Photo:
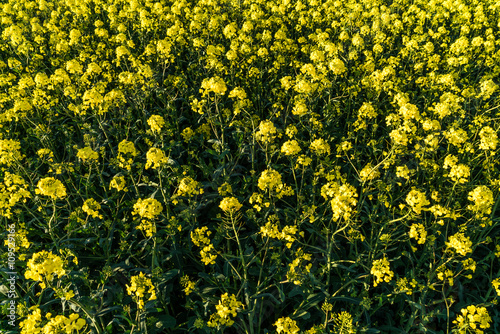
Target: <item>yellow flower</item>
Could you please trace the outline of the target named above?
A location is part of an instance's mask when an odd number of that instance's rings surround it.
[[[179,186],[177,193],[178,196],[185,196],[189,197],[200,194],[203,194],[203,190],[201,187],[200,183],[196,181],[190,177],[186,177],[181,180]]]
[[[155,300],[156,298],[155,288],[150,279],[146,277],[143,273],[139,273],[141,274],[131,277],[131,285],[126,285],[128,294],[132,295],[137,304],[139,309],[144,309],[144,298],[149,295],[148,301]]]
[[[215,94],[222,95],[226,92],[227,88],[225,83],[223,79],[217,76],[216,76],[212,78],[205,78],[202,82],[200,92],[204,98],[210,92],[214,92]]]
[[[190,281],[188,276],[186,275],[185,275],[180,278],[180,282],[183,287],[184,287],[184,291],[187,297],[194,289],[196,284],[196,282],[194,282]]]
[[[495,279],[491,282],[491,283],[496,292],[499,297],[500,295],[500,277]]]
[[[426,240],[427,235],[427,231],[425,229],[424,225],[420,223],[416,223],[411,225],[409,234],[410,238],[412,238],[416,239],[418,244],[424,244]]]
[[[273,142],[277,135],[277,130],[273,123],[274,122],[268,121],[270,120],[260,121],[259,129],[256,133],[255,135],[256,139],[264,144],[268,144]]]
[[[458,333],[463,334],[471,332],[481,334],[485,332],[482,329],[488,329],[492,320],[489,315],[485,307],[477,307],[474,305],[470,305],[466,307],[468,308],[461,309],[461,315],[458,315],[456,319],[453,322],[458,330]]]
[[[37,151],[37,155],[42,159],[47,159],[48,162],[53,162],[54,155],[52,151],[49,149],[43,148],[45,149],[40,149]]]
[[[121,191],[128,192],[128,190],[126,187],[126,181],[124,176],[116,176],[111,180],[110,185],[110,189],[114,187],[117,191]]]
[[[160,133],[165,124],[165,121],[162,116],[158,115],[152,115],[148,120],[147,122],[149,126],[150,126],[153,133]]]
[[[388,282],[393,278],[394,274],[395,273],[390,270],[389,262],[385,256],[384,257],[383,259],[375,260],[373,263],[371,270],[371,274],[375,276],[375,280],[374,284],[375,288],[378,284],[378,283],[383,282],[383,281]]]
[[[35,193],[47,196],[49,196],[53,199],[63,198],[67,195],[66,193],[66,189],[62,183],[62,182],[52,177],[47,177],[39,181],[37,185],[37,189],[35,189]]]
[[[298,154],[301,150],[301,149],[297,141],[295,140],[289,140],[291,141],[286,141],[283,145],[281,149],[281,152],[288,156],[289,155],[294,155]]]
[[[219,187],[218,188],[219,195],[224,196],[225,196],[232,193],[232,188],[230,184],[226,182]]]
[[[191,139],[195,134],[195,133],[189,126],[182,131],[181,135],[186,143],[190,141]]]
[[[497,133],[494,129],[489,126],[485,126],[487,127],[482,128],[479,134],[481,140],[480,145],[480,149],[485,150],[495,150],[498,144],[498,137]]]
[[[42,289],[46,289],[46,282],[51,282],[56,274],[59,278],[66,274],[66,270],[64,268],[64,263],[61,257],[50,252],[45,251],[41,251],[34,254],[32,258],[28,261],[27,265],[28,269],[25,273],[25,279],[32,279],[36,281],[41,281],[40,285]]]
[[[229,327],[233,325],[235,321],[231,318],[237,316],[238,309],[244,305],[237,300],[235,294],[229,295],[226,291],[221,297],[217,306],[216,307],[217,313],[211,315],[209,320],[207,324],[210,327],[216,327],[224,325]]]
[[[410,170],[406,165],[402,166],[397,166],[396,169],[396,176],[402,178],[407,179],[409,178]]]
[[[164,152],[160,149],[159,148],[151,147],[146,154],[147,161],[145,167],[147,169],[151,168],[155,169],[159,168],[168,162],[168,158],[166,157]]]
[[[261,175],[258,180],[258,186],[262,191],[268,190],[270,191],[279,189],[277,188],[282,185],[281,178],[281,174],[278,172],[272,169],[268,169],[264,171],[263,171]]]
[[[325,154],[330,154],[330,148],[329,144],[323,139],[321,138],[313,141],[310,146],[310,149],[320,155]]]
[[[478,216],[489,215],[491,212],[494,201],[493,192],[485,185],[476,187],[473,191],[469,192],[468,196],[468,200],[474,203],[470,205],[467,208],[472,211]]]
[[[307,114],[308,110],[307,106],[304,99],[298,99],[295,103],[295,104],[292,110],[292,113],[297,116],[302,116]]]
[[[282,333],[287,334],[296,334],[300,332],[300,328],[297,325],[296,321],[295,321],[288,317],[280,317],[273,325],[277,327],[276,330],[278,334]]]
[[[334,319],[335,327],[335,333],[349,334],[353,334],[356,333],[356,328],[354,327],[352,315],[345,311],[341,311],[343,312],[337,313],[332,317]]]
[[[143,200],[139,199],[133,206],[134,210],[132,214],[134,215],[138,215],[142,218],[153,219],[157,216],[163,211],[163,207],[160,202],[153,198],[148,198]]]
[[[420,214],[422,210],[428,210],[423,207],[429,205],[430,203],[426,198],[425,193],[422,192],[415,189],[412,189],[408,194],[406,198],[407,203],[412,209],[415,213]]]
[[[82,210],[93,217],[94,218],[99,217],[101,220],[104,217],[97,212],[101,209],[100,205],[95,199],[91,198],[85,201],[83,205]]]
[[[134,143],[126,140],[124,140],[119,143],[118,148],[118,155],[119,167],[124,168],[128,170],[131,170],[131,165],[133,161],[133,158],[138,155],[138,153],[134,145]]]
[[[222,210],[231,214],[233,214],[237,211],[241,209],[242,205],[239,202],[235,197],[226,197],[221,201],[220,206]]]
[[[97,161],[98,158],[99,160],[99,153],[96,152],[89,147],[85,147],[80,149],[79,149],[77,154],[76,156],[84,161],[90,160],[93,161]]]
[[[379,173],[378,169],[373,168],[371,164],[369,162],[360,172],[360,176],[361,180],[365,182],[371,180],[373,180],[379,177],[380,175],[380,171]]]
[[[19,141],[11,140],[7,139],[5,140],[0,140],[0,164],[4,164],[9,167],[14,162],[19,161],[25,156],[20,154],[20,150],[21,146]]]
[[[445,242],[446,246],[453,249],[459,254],[465,257],[468,253],[472,253],[472,242],[469,237],[467,237],[462,233],[457,233],[454,235],[449,237],[448,242]]]

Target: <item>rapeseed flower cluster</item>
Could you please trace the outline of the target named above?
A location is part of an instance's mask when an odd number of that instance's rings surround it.
[[[146,235],[146,237],[152,237],[156,232],[156,226],[153,220],[163,211],[163,207],[161,203],[157,200],[153,198],[149,198],[147,199],[140,199],[133,205],[134,211],[131,213],[134,215],[139,215],[142,219],[141,224],[137,226],[137,229],[142,230]]]
[[[352,185],[348,184],[344,184],[340,185],[339,183],[331,182],[324,185],[321,189],[321,194],[326,200],[330,200],[330,204],[333,212],[333,220],[337,220],[341,218],[345,220],[349,220],[355,211],[355,207],[357,203],[356,199],[358,196],[356,189]]]
[[[225,197],[221,202],[219,206],[223,211],[232,215],[241,209],[242,205],[243,204],[239,203],[238,199],[234,197]]]
[[[115,189],[118,191],[122,191],[127,192],[128,190],[127,186],[126,188],[126,184],[127,184],[124,176],[114,176],[110,183],[110,189],[114,188]]]
[[[83,148],[78,150],[77,157],[83,161],[86,162],[88,161],[93,162],[97,161],[99,157],[99,153],[94,151],[91,147],[85,147]]]
[[[184,287],[184,291],[187,297],[195,288],[196,284],[196,282],[190,281],[189,276],[185,275],[180,278],[180,284]]]
[[[32,258],[28,261],[27,266],[27,270],[24,275],[26,279],[31,279],[35,281],[39,281],[40,286],[43,290],[47,287],[47,283],[53,282],[52,281],[56,275],[59,278],[67,274],[67,270],[64,268],[65,264],[61,257],[57,255],[47,251],[43,250],[34,254]]]
[[[452,249],[457,253],[465,257],[468,253],[472,253],[472,242],[469,237],[465,236],[464,233],[460,232],[449,237],[448,241],[445,243],[447,247]]]
[[[472,202],[467,208],[476,214],[475,215],[480,217],[484,215],[490,215],[494,201],[493,192],[485,185],[476,187],[473,191],[469,192],[468,196],[468,200]]]
[[[165,121],[163,117],[159,115],[152,115],[148,120],[147,122],[150,127],[152,132],[155,133],[160,133],[162,129],[165,125]]]
[[[85,327],[86,323],[85,319],[80,318],[78,314],[74,313],[71,314],[67,317],[63,315],[56,315],[54,318],[50,312],[45,315],[46,320],[42,320],[41,310],[36,306],[30,308],[30,312],[25,320],[19,323],[19,327],[21,330],[20,334],[34,334],[57,333],[64,333],[68,334],[77,333]],[[41,326],[44,321],[47,321],[43,326]]]
[[[143,309],[145,305],[143,300],[150,301],[156,299],[156,294],[154,285],[152,283],[151,279],[147,278],[142,271],[140,274],[131,277],[131,282],[130,287],[128,284],[126,285],[127,289],[127,293],[132,296],[134,300],[137,304],[139,309]]]
[[[306,264],[306,261],[311,261],[312,257],[311,254],[304,253],[304,252],[300,247],[296,252],[295,258],[289,265],[287,275],[287,279],[296,285],[301,285],[302,283],[307,277],[310,272],[313,263]]]
[[[173,314],[191,313],[193,317],[178,321],[174,330],[189,331],[207,327],[206,310],[217,309],[208,325],[234,325],[234,332],[270,331],[265,305],[272,303],[278,333],[300,332],[299,326],[314,332],[349,332],[383,323],[384,310],[390,308],[395,324],[407,327],[409,319],[424,327],[433,326],[422,310],[411,310],[406,298],[436,300],[436,309],[448,309],[454,279],[484,277],[497,262],[478,261],[487,248],[500,258],[500,248],[493,232],[497,230],[499,173],[498,160],[499,36],[497,1],[422,1],[312,0],[184,1],[134,0],[130,1],[4,0],[0,6],[0,50],[0,202],[0,215],[15,226],[15,248],[29,259],[38,249],[54,249],[72,240],[75,253],[85,252],[86,260],[76,276],[63,277],[83,284],[76,295],[51,284],[70,322],[58,315],[41,318],[46,309],[58,310],[50,291],[40,293],[41,312],[21,329],[27,333],[87,331],[64,305],[82,303],[78,310],[101,309],[102,324],[88,312],[89,331],[140,331],[153,325],[160,333],[173,328],[139,305],[136,320],[115,292],[99,299],[103,286],[119,290],[119,269],[94,271],[113,259],[132,267],[152,266],[151,271],[159,280]],[[333,317],[320,320],[312,313],[318,286],[331,295]],[[489,331],[480,325],[478,306],[457,318],[455,332]],[[374,291],[359,294],[354,287],[391,280],[396,273],[408,273],[391,287],[377,288],[378,312],[370,309]],[[220,232],[220,210],[244,217],[236,237]],[[214,265],[197,275],[189,237],[206,265],[223,256],[223,266]],[[199,288],[185,276],[180,282],[186,296],[170,293],[174,275],[181,272],[200,279]],[[131,211],[146,236],[155,236],[153,247],[128,231]],[[488,291],[492,286],[475,284],[479,289],[476,300],[484,306],[498,302]],[[231,304],[245,298],[249,310],[237,322]],[[113,217],[99,229],[84,218],[102,218],[105,212]],[[285,309],[276,304],[295,306],[294,321],[280,313]],[[140,199],[153,192],[165,199],[162,203]],[[37,300],[23,282],[17,284],[27,292],[26,305]],[[372,262],[374,250],[384,249],[384,259]],[[347,295],[360,300],[360,306],[344,302]],[[119,250],[110,254],[111,239],[119,243]],[[209,295],[216,287],[223,296],[219,299]],[[471,244],[486,245],[476,255]],[[363,309],[370,311],[372,320],[360,315]],[[30,318],[19,302],[19,315]],[[416,282],[424,282],[431,289],[421,290]],[[281,284],[285,272],[292,284]],[[238,292],[238,298],[225,292],[230,288]],[[243,198],[252,206],[243,212]],[[449,283],[441,292],[433,288]],[[497,292],[499,282],[490,277]],[[156,223],[163,228],[156,234]]]
[[[31,198],[31,195],[27,189],[26,190],[27,185],[25,180],[18,175],[5,172],[5,175],[3,183],[0,183],[0,215],[8,218],[12,218],[12,213],[11,209],[18,203],[21,202],[25,203],[27,198]]]
[[[56,199],[61,199],[67,196],[66,189],[62,182],[52,177],[47,177],[40,180],[37,185],[37,189],[35,189],[35,193],[50,197],[55,200]]]
[[[274,324],[275,327],[276,325],[276,330],[278,334],[282,333],[285,334],[297,334],[301,331],[297,324],[295,320],[293,320],[289,317],[280,317]]]
[[[298,230],[297,226],[293,226],[289,225],[286,226],[280,231],[276,221],[277,221],[277,218],[270,217],[268,221],[265,225],[260,228],[260,234],[264,237],[268,237],[280,240],[284,240],[286,243],[286,247],[290,249],[294,241],[296,240],[295,235],[297,234]]]
[[[406,198],[406,202],[412,209],[415,213],[420,214],[422,210],[428,210],[424,207],[430,204],[430,203],[427,199],[425,193],[415,189],[412,189],[408,194]]]
[[[127,140],[124,140],[119,143],[118,148],[118,156],[117,158],[119,163],[119,167],[129,170],[131,170],[131,165],[135,156],[139,155],[135,147],[134,143]]]
[[[177,193],[178,196],[183,196],[190,197],[203,194],[204,191],[199,182],[195,181],[193,178],[189,177],[184,177],[180,182],[179,187]]]
[[[210,327],[216,327],[225,326],[230,327],[234,324],[234,320],[232,318],[236,317],[239,309],[243,307],[243,303],[239,302],[234,294],[230,295],[228,293],[224,293],[221,297],[216,307],[217,313],[212,314],[209,321],[206,323]]]
[[[266,120],[265,121],[261,121],[259,125],[259,130],[255,133],[255,137],[256,139],[264,144],[269,144],[273,142],[274,140],[278,135],[277,129],[272,121]]]
[[[479,334],[483,334],[485,329],[490,328],[490,324],[492,320],[487,311],[485,307],[478,307],[474,305],[470,305],[465,308],[461,309],[461,313],[453,322],[455,325],[455,327],[460,334],[465,334],[471,332]]]
[[[161,168],[164,164],[168,163],[168,159],[165,154],[161,149],[152,147],[153,148],[150,148],[146,154],[146,157],[147,161],[145,167],[147,169],[151,168],[156,169]]]
[[[215,249],[208,236],[210,236],[212,232],[208,231],[208,227],[204,226],[200,228],[197,228],[190,234],[192,242],[198,247],[201,248],[200,253],[201,258],[202,262],[206,265],[210,264],[214,264],[218,254],[215,253]]]
[[[82,210],[94,218],[98,218],[103,219],[103,216],[99,213],[100,208],[101,210],[101,206],[95,199],[91,198],[85,201],[82,207]]]
[[[20,162],[24,157],[20,152],[21,146],[20,142],[15,140],[7,139],[0,139],[0,164],[8,167],[12,165],[12,164],[16,162]]]
[[[384,259],[374,260],[373,263],[370,273],[375,276],[374,287],[375,287],[380,283],[385,281],[386,282],[390,282],[394,276],[394,272],[390,270],[390,264],[387,258],[384,255]]]
[[[412,224],[410,228],[409,237],[412,238],[416,240],[418,244],[424,244],[426,240],[427,236],[427,232],[423,224],[419,223],[414,223],[416,224]]]

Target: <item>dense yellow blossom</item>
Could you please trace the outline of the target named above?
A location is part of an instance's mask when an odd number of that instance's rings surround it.
[[[470,305],[465,308],[461,309],[461,314],[457,316],[453,323],[457,329],[460,334],[472,333],[483,334],[485,329],[490,328],[490,324],[492,320],[489,315],[485,307],[478,307],[474,305]]]
[[[40,180],[37,185],[37,189],[35,189],[35,193],[47,196],[49,196],[53,199],[63,198],[66,197],[66,189],[62,182],[52,177],[47,177]]]
[[[72,313],[67,317],[63,315],[56,315],[54,318],[49,312],[45,316],[47,321],[42,327],[42,318],[41,311],[36,304],[35,306],[30,308],[30,312],[25,320],[19,323],[19,326],[21,330],[20,334],[29,334],[62,333],[67,333],[71,334],[75,332],[79,332],[86,324],[85,319],[80,318],[78,314]]]
[[[319,155],[327,154],[329,155],[331,151],[330,150],[330,146],[324,139],[320,138],[315,140],[310,144],[310,149],[315,152]]]
[[[286,141],[281,148],[281,152],[285,154],[286,155],[294,155],[298,154],[301,150],[301,149],[297,141],[295,140],[289,140],[291,141]]]
[[[46,282],[52,282],[55,274],[59,278],[63,276],[67,273],[66,269],[64,268],[64,264],[63,260],[59,256],[44,250],[34,254],[32,258],[28,261],[27,266],[27,270],[24,275],[26,279],[31,279],[40,282],[40,287],[44,290],[46,287]]]
[[[415,213],[420,214],[422,210],[426,210],[424,207],[430,204],[425,195],[426,194],[416,189],[412,189],[408,194],[406,198],[407,203],[412,209]]]
[[[242,205],[243,204],[239,203],[238,199],[234,197],[227,197],[222,200],[220,204],[220,208],[224,211],[228,213],[233,214],[237,211],[241,209]]]
[[[126,140],[124,140],[119,143],[118,148],[118,157],[119,166],[128,170],[131,170],[131,165],[133,161],[133,158],[138,155],[138,153],[135,147],[134,143]]]
[[[500,278],[497,278],[493,280],[492,281],[491,283],[493,287],[494,288],[497,295],[498,296],[500,296]]]
[[[20,153],[21,146],[20,142],[15,140],[6,139],[4,140],[0,139],[0,163],[7,166],[11,166],[15,161],[20,162],[24,156]]]
[[[126,186],[126,181],[124,176],[114,176],[110,183],[110,189],[113,188],[117,190],[118,191],[122,191],[127,192],[128,190]]]
[[[468,200],[472,202],[467,208],[472,211],[478,216],[489,215],[491,212],[494,201],[493,192],[486,186],[477,186],[473,191],[469,192],[468,196]]]
[[[416,240],[418,244],[424,244],[426,240],[427,234],[427,232],[423,224],[419,223],[415,223],[411,225],[409,234],[410,238],[412,238]]]
[[[383,259],[375,260],[374,259],[373,264],[370,273],[375,276],[374,286],[376,287],[379,283],[384,282],[382,281],[389,282],[393,278],[394,274],[395,273],[390,270],[390,264],[387,258],[385,256]]]
[[[17,203],[21,202],[25,203],[27,198],[31,198],[31,195],[27,189],[27,184],[25,180],[18,175],[5,172],[3,183],[0,183],[0,215],[8,218],[12,218],[12,213],[11,208],[15,206]]]
[[[495,150],[498,144],[498,136],[497,131],[496,131],[492,128],[489,126],[485,126],[487,127],[482,128],[480,132],[479,131],[480,141],[480,146],[479,144],[480,149],[485,150]]]
[[[157,200],[153,198],[148,198],[146,199],[140,199],[134,204],[133,209],[134,207],[133,215],[138,215],[142,218],[153,219],[159,215],[163,211],[163,207],[161,203]]]
[[[267,120],[265,121],[261,121],[259,125],[259,129],[255,134],[256,139],[264,144],[267,144],[272,143],[277,136],[277,130],[272,121]]]
[[[196,181],[190,177],[184,177],[180,182],[179,187],[177,193],[178,196],[184,196],[191,197],[196,195],[203,194],[204,191],[199,182]]]
[[[369,163],[360,171],[360,176],[361,180],[365,182],[368,181],[373,180],[379,177],[380,176],[380,172],[379,170],[375,168]]]
[[[297,325],[296,321],[288,317],[280,317],[273,325],[277,327],[276,330],[278,334],[284,333],[282,334],[297,334],[300,332],[300,328]]]
[[[454,235],[450,236],[447,242],[446,241],[446,246],[453,249],[459,254],[465,257],[468,253],[472,253],[472,242],[469,237],[465,237],[464,233],[459,232],[461,233],[457,233]]]
[[[103,216],[98,212],[101,208],[101,206],[95,199],[91,198],[85,201],[82,207],[83,211],[94,218],[98,218],[103,219]]]
[[[217,311],[216,313],[211,315],[207,325],[211,327],[225,326],[230,327],[234,324],[233,318],[236,317],[239,309],[242,308],[243,304],[237,300],[235,294],[229,295],[226,291],[221,297],[217,305],[215,306]]]
[[[151,279],[147,278],[142,271],[140,274],[131,277],[131,282],[130,287],[128,284],[126,285],[128,294],[131,295],[137,304],[139,309],[143,309],[145,304],[144,305],[144,301],[145,297],[147,301],[156,300],[156,294],[154,285],[152,283]],[[146,297],[149,295],[149,298]]]
[[[148,120],[147,122],[150,127],[152,132],[155,133],[160,133],[162,129],[165,125],[165,121],[163,117],[159,115],[152,115]]]
[[[164,152],[160,149],[159,148],[151,147],[146,154],[147,161],[145,167],[147,169],[151,168],[155,169],[159,168],[168,162],[168,158],[166,157]]]
[[[99,156],[98,152],[93,151],[90,147],[84,147],[86,148],[79,149],[77,155],[77,157],[83,160],[84,161],[97,161],[99,157]]]

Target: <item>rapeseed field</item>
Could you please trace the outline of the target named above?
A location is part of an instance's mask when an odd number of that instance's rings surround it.
[[[275,333],[281,334],[316,333],[500,333],[500,144],[500,1],[492,0],[2,0],[0,6],[0,211],[2,226],[0,285],[0,332],[4,334]]]

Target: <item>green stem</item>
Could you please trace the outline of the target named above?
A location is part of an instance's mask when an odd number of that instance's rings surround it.
[[[243,269],[243,276],[244,280],[243,284],[244,288],[245,300],[248,310],[252,310],[251,306],[250,297],[248,286],[248,274],[247,265],[246,265],[243,251],[238,235],[235,225],[235,220],[231,212],[230,216],[232,225],[232,226],[238,246],[239,251],[240,255],[240,259],[242,263]],[[250,334],[254,334],[253,321],[253,310],[248,313],[249,321]]]

